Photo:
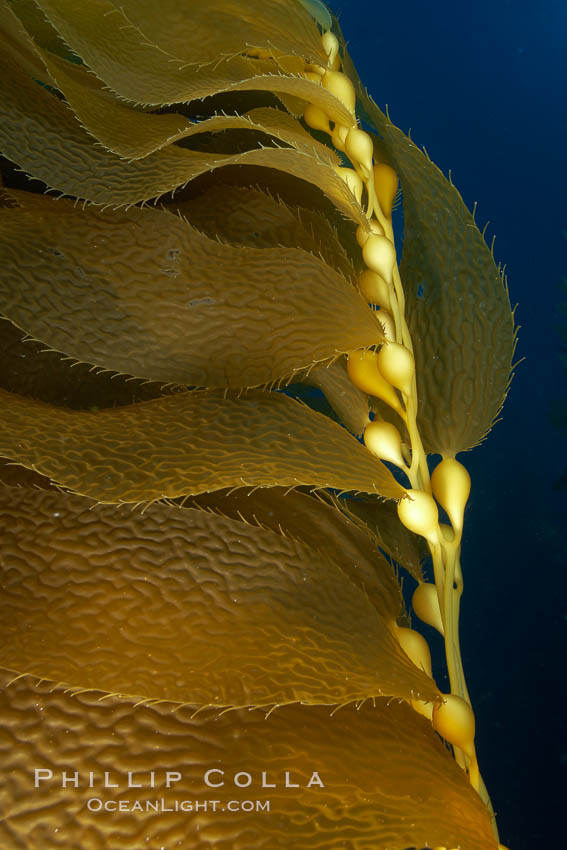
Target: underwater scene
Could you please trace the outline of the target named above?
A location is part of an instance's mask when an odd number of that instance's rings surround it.
[[[567,492],[567,225],[564,211],[567,122],[559,107],[565,93],[567,14],[561,3],[398,4],[357,0],[0,0],[0,590],[0,850],[525,850],[564,844]]]

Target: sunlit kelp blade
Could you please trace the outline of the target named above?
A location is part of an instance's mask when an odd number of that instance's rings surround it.
[[[189,66],[158,49],[110,2],[103,0],[85,0],[81,7],[81,15],[73,14],[72,2],[42,3],[49,19],[67,44],[97,76],[122,97],[138,103],[158,105],[192,99],[197,72],[194,66]],[[221,70],[213,65],[206,68],[206,76],[200,75],[199,79],[212,81],[213,88],[208,94],[214,93],[217,85],[236,83],[253,75],[253,61],[236,56],[231,62],[220,61]]]
[[[433,682],[405,656],[392,632],[396,608],[385,619],[330,557],[280,534],[204,511],[155,505],[143,513],[90,506],[84,499],[67,495],[0,488],[0,515],[6,531],[1,546],[5,590],[0,606],[0,665],[72,686],[187,703],[194,706],[265,706],[299,701],[314,704],[337,704],[379,695],[434,700],[439,694]]]
[[[186,708],[172,714],[167,706],[139,707],[112,698],[101,703],[94,694],[76,697],[24,678],[3,689],[1,707],[5,728],[6,762],[2,780],[4,794],[0,838],[9,850],[45,850],[45,834],[54,850],[110,848],[124,850],[143,845],[147,837],[170,848],[180,844],[189,850],[232,850],[239,846],[253,849],[336,850],[340,842],[354,850],[402,850],[432,846],[473,850],[497,850],[487,810],[427,721],[402,704],[381,700],[367,703],[358,711],[351,705],[331,715],[328,707],[289,706],[276,709],[267,719],[261,711],[231,711],[217,718],[212,711],[192,717]],[[88,799],[140,801],[141,808],[115,816],[89,810]],[[270,811],[228,811],[228,800],[270,800]],[[34,807],[29,805],[34,767],[54,769],[53,781],[33,790]],[[175,802],[219,799],[216,813],[211,805],[192,811],[175,810]],[[62,787],[60,769],[80,771],[80,787]],[[250,787],[235,786],[234,776],[242,770],[251,775]],[[146,810],[146,802],[165,799],[169,811]],[[165,770],[178,771],[183,778],[166,789]],[[225,784],[212,788],[204,782],[205,771],[217,768],[225,772],[209,774],[210,782]],[[105,770],[119,788],[103,788]],[[307,785],[316,770],[325,787]],[[134,771],[133,780],[143,788],[128,789],[128,771]],[[96,775],[96,788],[87,788],[89,770]],[[285,787],[285,771],[299,788]],[[155,787],[149,787],[151,770],[155,770]],[[262,771],[268,783],[277,787],[262,787]],[[57,767],[53,761],[54,745],[58,753]]]
[[[348,350],[373,345],[383,340],[382,329],[355,288],[331,267],[309,253],[290,248],[257,249],[224,245],[198,232],[180,217],[158,210],[101,211],[92,208],[78,209],[71,202],[29,198],[19,193],[22,209],[7,210],[0,215],[0,312],[33,337],[79,361],[142,378],[194,386],[227,387],[254,386],[293,376],[297,372]]]
[[[252,490],[247,488],[203,494],[183,501],[186,507],[192,506],[211,511],[232,519],[269,529],[306,545],[317,551],[320,556],[335,562],[364,593],[381,614],[388,619],[395,618],[404,611],[400,587],[391,564],[377,549],[376,538],[367,528],[354,522],[339,508],[344,500],[329,501],[301,492],[275,487]]]
[[[385,497],[400,498],[404,491],[388,470],[340,426],[280,393],[253,391],[237,396],[214,390],[184,393],[121,408],[90,412],[66,410],[0,391],[0,454],[50,477],[58,484],[102,502],[139,502],[204,492],[232,486],[308,485],[379,493]]]
[[[233,185],[226,181],[226,172],[219,172],[219,185],[213,185],[192,198],[173,202],[167,208],[176,210],[194,226],[212,238],[237,244],[261,248],[280,246],[300,248],[321,257],[325,262],[348,279],[352,279],[354,272],[352,262],[341,240],[350,230],[350,224],[345,224],[340,235],[321,212],[305,208],[308,197],[299,197],[295,205],[286,204],[279,197],[249,186]],[[296,191],[301,188],[304,194],[314,196],[311,185],[304,182],[293,187]],[[270,171],[270,178],[279,173]]]
[[[60,60],[44,51],[41,56],[53,83],[62,94],[75,113],[82,126],[108,149],[115,153],[133,159],[142,157],[178,140],[191,130],[191,123],[185,116],[178,114],[149,114],[125,104],[110,95],[103,83],[97,80],[85,67]]]
[[[125,21],[138,28],[143,42],[155,44],[158,49],[183,62],[198,65],[214,62],[218,57],[261,47],[269,48],[277,53],[300,54],[311,60],[325,61],[325,56],[316,24],[301,4],[292,0],[246,0],[246,4],[236,4],[227,0],[161,0],[159,7],[151,0],[117,0],[113,2],[87,0],[81,8],[81,21],[86,20],[91,26],[90,41],[104,50],[105,23],[100,20],[105,14],[124,27]],[[59,27],[78,25],[74,0],[38,0],[49,18]]]
[[[117,206],[137,203],[168,192],[213,169],[232,164],[259,165],[283,171],[305,180],[320,188],[344,214],[359,223],[365,220],[364,213],[345,184],[332,167],[313,154],[293,149],[257,149],[229,155],[209,154],[170,146],[133,162],[127,162],[100,147],[78,124],[67,106],[10,62],[0,62],[0,78],[2,87],[0,137],[0,148],[5,156],[18,163],[25,171],[58,191],[95,202]]]
[[[338,157],[329,148],[313,139],[297,120],[284,111],[271,108],[255,109],[248,112],[246,116],[232,115],[219,115],[194,123],[178,113],[152,114],[132,107],[113,97],[102,82],[98,81],[86,68],[60,59],[36,48],[49,74],[52,85],[60,91],[83,127],[109,150],[128,159],[141,158],[176,141],[205,133],[220,132],[235,128],[271,134],[283,142],[316,154],[322,159],[332,164],[339,164]],[[228,139],[227,152],[230,148]]]
[[[510,379],[515,341],[514,322],[506,286],[489,249],[457,190],[431,161],[385,116],[365,93],[359,80],[359,90],[365,117],[376,127],[383,147],[378,149],[378,156],[384,155],[399,175],[402,187],[404,211],[404,237],[401,273],[406,298],[408,322],[414,347],[419,400],[418,423],[426,452],[451,455],[476,445],[490,429],[503,403]],[[357,75],[349,61],[348,72],[355,80]]]
[[[293,56],[291,60],[272,61],[248,59],[237,55],[215,54],[215,62],[204,66],[184,63],[176,60],[154,45],[109,2],[102,0],[85,0],[81,7],[81,15],[77,15],[73,3],[66,0],[47,0],[42,5],[48,7],[48,16],[71,48],[102,81],[122,97],[141,104],[156,105],[180,103],[202,98],[224,91],[262,90],[291,95],[315,103],[325,109],[332,119],[347,125],[352,124],[352,117],[344,105],[324,88],[296,75],[304,66],[302,60]],[[210,29],[214,31],[215,25],[212,17],[209,22]]]
[[[423,581],[422,561],[427,557],[427,551],[421,538],[403,526],[399,521],[396,503],[373,496],[352,495],[338,498],[328,493],[317,493],[319,503],[317,511],[309,504],[314,497],[293,490],[283,497],[279,487],[252,491],[241,489],[228,492],[220,491],[195,497],[186,503],[214,510],[235,518],[240,517],[247,521],[253,520],[282,532],[324,552],[328,552],[332,560],[340,557],[338,563],[354,582],[362,586],[375,606],[386,615],[388,611],[398,606],[400,590],[399,576],[392,582],[391,563],[380,553],[383,552],[399,566],[404,568],[419,582]],[[402,607],[398,607],[399,614],[403,619],[405,612]]]

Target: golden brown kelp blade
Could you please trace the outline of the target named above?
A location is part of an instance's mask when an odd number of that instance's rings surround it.
[[[79,361],[142,378],[185,385],[216,387],[254,386],[292,377],[296,372],[355,348],[369,346],[383,341],[381,326],[354,287],[332,268],[310,254],[293,248],[256,249],[222,244],[198,232],[180,217],[158,210],[99,211],[92,208],[77,209],[72,202],[40,199],[18,192],[21,209],[4,210],[0,216],[0,312],[33,337]]]
[[[457,190],[419,148],[389,120],[366,93],[347,55],[348,75],[357,80],[363,115],[376,129],[380,138],[377,157],[390,163],[399,175],[403,197],[404,223],[403,257],[400,268],[406,298],[408,322],[413,340],[420,405],[418,417],[420,431],[426,452],[450,455],[477,445],[490,429],[500,410],[510,382],[516,333],[506,285],[489,248]]]
[[[213,117],[210,126],[219,130],[234,125],[274,134],[282,142],[291,145],[291,150],[272,151],[268,159],[264,150],[245,150],[233,155],[205,154],[176,147],[168,143],[181,132],[203,133],[202,125],[187,127],[187,120],[180,116],[149,115],[120,103],[82,68],[49,55],[34,44],[5,4],[1,13],[10,23],[11,42],[16,41],[18,49],[7,54],[2,75],[5,97],[6,120],[1,141],[5,154],[20,163],[25,170],[60,191],[100,203],[127,204],[149,199],[174,189],[211,169],[235,163],[273,167],[309,181],[327,194],[339,209],[359,223],[364,221],[363,211],[330,165],[335,158],[326,148],[310,138],[303,128],[290,116],[274,110],[262,110],[263,126],[240,117]],[[242,67],[234,80],[235,90],[252,89],[267,92],[284,92],[318,102],[338,120],[351,122],[352,118],[341,102],[325,89],[300,76],[264,62],[262,68],[247,68],[250,79],[242,81]],[[90,131],[86,135],[53,92],[37,86],[28,58],[29,54],[51,71],[50,83],[68,96],[70,106],[76,108],[78,120]],[[223,82],[201,79],[196,89],[179,90],[172,99],[158,98],[157,105],[200,98],[226,90]],[[131,163],[126,167],[94,142],[90,132],[102,144],[131,158],[148,154],[144,163]],[[58,132],[60,151],[47,157],[42,151],[49,143],[50,132]],[[167,79],[178,79],[163,53],[156,51]],[[12,146],[17,129],[18,134],[30,135],[18,151]],[[84,26],[88,13],[84,17],[72,15],[71,28]],[[108,55],[109,40],[104,45],[104,57],[111,62],[121,51]],[[120,38],[126,32],[131,36],[135,28],[123,25],[119,30]],[[41,146],[34,137],[40,126],[45,137]],[[82,33],[89,44],[97,28]],[[303,60],[297,59],[298,67],[304,68]],[[156,151],[165,144],[167,149]]]
[[[280,141],[317,154],[324,161],[334,164],[340,163],[337,157],[329,148],[313,139],[297,120],[281,110],[269,108],[251,110],[244,116],[230,116],[218,115],[195,123],[178,113],[154,114],[132,107],[113,97],[104,84],[96,79],[86,68],[52,56],[36,47],[38,53],[48,72],[51,83],[62,94],[83,127],[108,150],[130,160],[144,157],[174,142],[213,132],[225,132],[231,129],[242,129],[272,135]]]
[[[0,607],[0,666],[80,688],[135,695],[148,700],[168,700],[198,706],[268,706],[294,702],[335,704],[377,696],[439,698],[433,681],[407,658],[394,635],[400,599],[380,614],[364,592],[340,569],[343,553],[334,558],[275,532],[201,510],[155,505],[141,513],[107,507],[91,508],[86,500],[56,493],[0,488],[0,519],[5,530],[0,548],[6,585]]]
[[[229,0],[162,0],[159,7],[151,0],[113,0],[113,5],[123,10],[128,19],[150,40],[169,55],[189,63],[198,65],[216,61],[219,56],[248,51],[253,52],[255,48],[268,48],[275,54],[298,54],[312,61],[326,62],[317,26],[303,5],[295,0],[246,0],[244,7]],[[48,0],[44,7],[72,9],[72,3],[67,0]],[[215,20],[215,28],[211,28],[211,20]]]
[[[322,556],[335,562],[363,592],[382,615],[388,619],[404,612],[400,587],[391,565],[377,549],[377,537],[370,535],[367,527],[361,527],[341,509],[341,500],[325,502],[321,496],[275,487],[252,490],[244,488],[229,491],[223,490],[183,500],[184,506],[212,511],[226,517],[266,528],[302,543],[315,550]]]
[[[83,0],[80,17],[72,0],[46,0],[40,4],[66,43],[105,84],[122,98],[141,104],[156,106],[201,99],[220,92],[255,90],[276,92],[315,102],[327,111],[336,122],[349,123],[353,120],[344,105],[327,90],[298,75],[304,69],[304,59],[311,60],[309,47],[291,58],[283,57],[275,61],[249,59],[239,55],[216,53],[214,63],[192,64],[174,58],[152,43],[126,16],[123,11],[105,0]],[[311,20],[310,31],[319,39],[316,25]]]
[[[172,498],[233,486],[309,485],[378,493],[389,498],[400,498],[404,491],[386,467],[336,423],[283,395],[275,392],[252,391],[235,397],[216,390],[182,393],[116,409],[96,411],[73,411],[34,401],[0,390],[0,454],[53,479],[57,484],[101,502],[143,502],[167,497]]]
[[[330,166],[315,155],[292,148],[251,150],[233,154],[212,154],[170,146],[133,162],[126,162],[103,148],[79,126],[71,112],[56,96],[40,86],[12,62],[3,59],[0,65],[0,80],[2,88],[2,123],[0,127],[0,148],[6,157],[17,163],[31,176],[41,180],[57,191],[98,203],[117,206],[133,204],[164,194],[213,169],[232,164],[258,165],[276,169],[308,181],[324,192],[343,213],[359,223],[365,218],[362,210],[346,185]]]
[[[72,695],[26,678],[3,688],[1,708],[8,720],[5,770],[12,776],[4,797],[0,835],[3,845],[11,850],[45,850],[46,844],[58,850],[142,847],[146,838],[170,848],[180,843],[187,850],[222,850],[270,848],[336,850],[340,842],[354,850],[402,850],[432,846],[473,850],[496,850],[488,812],[427,721],[406,706],[380,699],[361,708],[345,707],[331,715],[329,707],[281,706],[266,719],[260,711],[234,710],[217,717],[212,711],[192,717],[186,708],[173,714],[166,706],[144,707],[108,699],[102,703],[92,694]],[[89,799],[107,801],[128,800],[141,806],[120,814],[96,811],[97,803],[86,805]],[[228,810],[229,800],[270,800],[270,811]],[[60,787],[62,771],[79,771],[80,787]],[[52,778],[33,790],[34,768],[53,771]],[[176,771],[182,776],[167,789],[165,770]],[[203,777],[210,767],[224,771],[207,777],[216,787],[207,786]],[[195,802],[218,800],[215,812],[211,803],[195,811]],[[133,771],[132,782],[144,786],[128,790],[128,770]],[[104,789],[104,770],[117,788]],[[96,778],[94,788],[86,787],[90,770]],[[151,802],[164,799],[161,809],[151,811]],[[24,762],[20,757],[21,751],[30,755]],[[153,789],[149,773],[155,771]],[[325,787],[318,786],[315,771]]]
[[[313,210],[303,206],[300,198],[295,204],[286,204],[278,196],[274,197],[256,187],[229,184],[226,170],[222,175],[222,183],[201,190],[194,196],[180,201],[174,199],[166,208],[176,210],[196,228],[214,239],[257,248],[270,248],[278,246],[300,248],[322,258],[330,266],[349,280],[354,277],[353,263],[335,228],[319,210]],[[310,185],[301,182],[301,188],[307,196],[314,197]],[[346,224],[341,232],[341,238],[348,230]],[[245,176],[232,172],[232,178]],[[269,171],[271,178],[279,172]],[[258,169],[254,169],[254,176],[258,175]]]
[[[53,85],[60,91],[75,113],[81,125],[109,150],[128,159],[141,158],[198,131],[200,127],[181,114],[150,114],[130,106],[113,97],[101,82],[83,66],[63,61],[38,48],[38,52],[48,72]]]
[[[206,77],[200,77],[202,93],[198,94],[199,86],[196,82],[196,71],[194,67],[181,68],[183,64],[157,48],[111,3],[103,0],[85,0],[81,7],[81,15],[73,14],[76,10],[71,3],[58,2],[40,4],[48,21],[73,52],[113,90],[130,101],[155,105],[190,100],[194,93],[198,97],[213,93],[206,90],[208,81],[209,86],[236,84],[252,75],[253,61],[238,57],[229,62],[221,60],[221,65],[209,69]],[[37,38],[36,22],[21,11],[18,4],[13,10],[21,15],[21,20],[32,37]]]

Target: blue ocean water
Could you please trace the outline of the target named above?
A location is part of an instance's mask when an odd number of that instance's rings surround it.
[[[564,841],[564,804],[567,751],[565,733],[567,654],[566,640],[567,490],[553,485],[567,469],[567,432],[554,428],[550,421],[551,404],[567,399],[567,377],[559,357],[562,343],[557,330],[562,302],[561,281],[567,274],[566,156],[567,5],[559,0],[542,0],[538,3],[481,0],[474,4],[409,0],[402,4],[382,4],[369,0],[336,0],[333,4],[360,75],[379,106],[388,104],[391,120],[423,147],[446,175],[449,170],[468,207],[477,202],[477,221],[482,228],[488,220],[487,239],[495,235],[495,259],[506,266],[512,304],[518,302],[517,320],[521,327],[516,359],[525,358],[518,367],[502,418],[483,445],[461,457],[472,473],[473,491],[467,514],[463,559],[465,582],[462,639],[465,668],[477,715],[477,742],[481,767],[497,812],[502,841],[513,850],[561,846]]]

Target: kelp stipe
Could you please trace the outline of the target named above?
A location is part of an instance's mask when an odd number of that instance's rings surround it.
[[[124,848],[156,843],[169,848],[382,848],[437,847],[488,850],[499,848],[474,752],[474,724],[458,650],[458,606],[463,584],[458,551],[470,480],[455,455],[482,440],[500,410],[510,379],[515,333],[507,293],[491,255],[455,189],[367,97],[326,9],[314,1],[81,0],[80,14],[72,0],[5,1],[0,4],[3,120],[0,125],[1,152],[19,168],[64,198],[22,191],[9,168],[0,208],[2,378],[0,427],[2,538],[2,723],[10,751],[3,786],[2,846],[17,850]],[[445,635],[452,694],[442,696],[432,677],[427,643],[410,625],[393,560],[416,580],[413,611]],[[398,271],[391,214],[400,179],[404,208],[404,256]],[[425,581],[420,560],[424,539],[432,557],[436,584]],[[318,412],[304,386],[323,391],[334,417]],[[443,455],[430,477],[427,454]],[[292,383],[301,401],[278,390]],[[451,524],[438,523],[438,504]]]

